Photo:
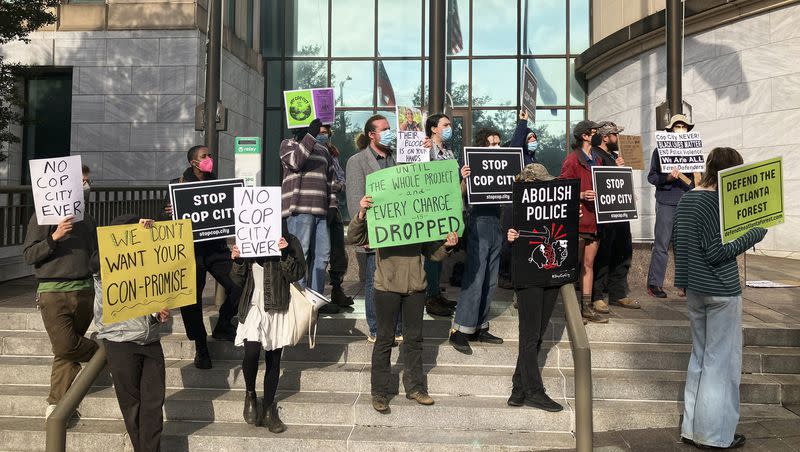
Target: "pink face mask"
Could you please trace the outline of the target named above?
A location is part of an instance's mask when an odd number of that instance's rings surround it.
[[[198,168],[203,172],[208,173],[212,173],[213,171],[213,159],[209,157],[207,157],[203,159],[198,163]]]

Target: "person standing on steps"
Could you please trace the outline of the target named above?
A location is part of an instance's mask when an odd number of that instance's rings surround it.
[[[433,242],[381,248],[376,250],[375,288],[375,307],[378,324],[377,339],[373,349],[371,365],[371,382],[372,406],[377,412],[385,413],[389,411],[388,395],[391,378],[391,349],[393,345],[396,320],[402,310],[403,317],[403,338],[401,353],[404,362],[403,383],[407,398],[423,405],[432,405],[435,401],[428,395],[424,380],[422,358],[422,330],[424,310],[426,281],[422,261],[423,256],[440,263],[458,243],[458,235],[450,231],[445,242]],[[348,229],[348,243],[360,246],[368,245],[368,234],[366,216],[367,209],[372,208],[372,197],[367,194],[359,202],[359,212],[352,220]]]
[[[706,170],[698,186],[683,196],[678,204],[674,218],[675,262],[675,285],[685,290],[692,335],[692,351],[688,367],[684,392],[684,410],[681,431],[682,442],[702,448],[736,448],[745,444],[745,436],[735,433],[739,419],[739,390],[742,362],[742,294],[736,257],[763,240],[768,230],[756,227],[730,243],[723,245],[721,238],[718,187],[718,173],[724,169],[743,164],[742,156],[733,148],[720,147],[712,149],[706,160]]]
[[[394,151],[391,147],[395,136],[385,116],[375,114],[366,121],[363,132],[357,136],[355,144],[359,151],[348,160],[346,167],[346,178],[349,183],[346,191],[348,211],[351,219],[355,219],[360,210],[360,201],[364,197],[366,189],[366,176],[372,173],[396,165]],[[365,259],[365,279],[364,288],[365,310],[368,327],[368,341],[374,343],[377,336],[377,324],[374,294],[375,252],[367,244],[355,247],[358,253],[364,253]],[[402,323],[402,314],[396,319],[395,334],[396,339],[401,339]]]
[[[234,262],[231,277],[244,288],[237,315],[238,323],[235,345],[244,348],[242,368],[246,389],[243,417],[248,424],[265,426],[273,433],[281,433],[287,429],[279,416],[275,396],[279,382],[281,357],[284,341],[277,331],[285,318],[281,314],[288,310],[290,301],[290,284],[300,280],[305,276],[307,267],[302,246],[298,239],[289,233],[284,225],[282,236],[278,243],[281,256],[252,258],[241,258],[239,248],[234,245],[230,257]],[[255,386],[262,347],[265,355],[264,400],[259,404]]]
[[[242,289],[230,279],[231,262],[230,257],[230,250],[224,238],[194,243],[196,266],[196,304],[181,307],[180,311],[186,330],[187,338],[195,342],[195,352],[194,365],[199,369],[211,369],[212,365],[207,343],[207,333],[203,319],[203,303],[202,298],[208,272],[225,290],[225,300],[219,309],[219,316],[212,335],[214,339],[224,341],[233,341],[235,336],[235,327],[232,323]],[[190,148],[187,152],[187,159],[190,165],[179,178],[171,180],[169,184],[214,180],[218,177],[214,173],[212,153],[206,146],[198,145]],[[172,206],[168,203],[163,211],[169,220],[172,216]]]
[[[344,227],[340,209],[337,201],[337,207],[329,209],[327,220],[330,236],[330,250],[329,275],[332,287],[331,296],[331,302],[341,308],[345,308],[353,305],[353,298],[346,295],[342,287],[343,281],[348,268],[348,259],[345,248]],[[346,184],[345,172],[342,168],[339,159],[339,149],[331,142],[332,132],[330,125],[323,124],[316,138],[318,142],[328,150],[334,170],[335,176],[332,186],[332,191],[337,194],[345,192]]]
[[[543,338],[558,297],[561,286],[540,287],[534,286],[517,286],[514,291],[517,296],[519,321],[519,347],[515,371],[512,378],[512,392],[506,404],[513,407],[528,406],[554,412],[563,411],[563,406],[551,399],[545,392],[538,360]],[[555,179],[542,164],[534,163],[526,166],[516,180],[524,182],[549,181]],[[509,227],[506,240],[511,244],[520,237],[519,231]]]
[[[683,195],[694,187],[699,174],[687,175],[675,169],[669,174],[662,173],[658,151],[657,147],[652,154],[647,178],[649,183],[655,186],[656,214],[654,229],[654,239],[647,281],[647,290],[650,295],[657,298],[666,298],[667,294],[662,290],[668,261],[668,249],[672,240],[673,222],[676,208]],[[694,126],[684,114],[673,115],[665,130],[669,132],[686,133],[692,130]]]

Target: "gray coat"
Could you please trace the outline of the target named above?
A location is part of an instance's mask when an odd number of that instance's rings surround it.
[[[159,341],[161,337],[171,334],[172,330],[172,317],[165,323],[161,323],[156,316],[157,314],[146,315],[115,323],[109,325],[105,325],[102,320],[102,310],[103,306],[102,295],[102,286],[100,278],[96,275],[94,277],[95,292],[94,311],[94,322],[98,332],[98,338],[108,340],[114,342],[131,342],[140,345],[146,345],[153,342]]]
[[[346,178],[348,186],[346,193],[347,205],[350,218],[355,218],[360,208],[360,201],[365,194],[366,186],[366,176],[381,169],[371,149],[368,147],[361,150],[347,161],[346,170]],[[387,155],[387,167],[395,166],[395,158],[394,154]]]

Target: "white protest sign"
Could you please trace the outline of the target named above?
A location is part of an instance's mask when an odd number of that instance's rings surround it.
[[[234,187],[235,238],[242,257],[279,256],[281,252],[278,247],[278,243],[282,235],[281,218],[281,187]]]
[[[413,163],[426,162],[430,161],[430,149],[425,147],[423,143],[426,136],[424,132],[419,132],[415,131],[407,132],[402,131],[397,133],[397,148],[396,163]]]
[[[52,225],[57,224],[65,217],[70,215],[74,216],[73,222],[83,221],[85,208],[82,179],[82,163],[81,156],[72,156],[55,158],[30,160],[29,164],[34,203],[36,211],[37,221],[40,225]]]
[[[677,133],[662,131],[655,131],[655,137],[659,156],[661,171],[663,173],[670,173],[674,168],[683,173],[701,172],[705,172],[705,161],[702,152],[702,140],[698,132]]]

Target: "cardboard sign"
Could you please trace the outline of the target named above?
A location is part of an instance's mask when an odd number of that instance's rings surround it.
[[[317,89],[291,90],[283,92],[287,123],[288,129],[307,127],[315,119],[319,118],[323,124],[333,124],[335,109],[333,88],[319,88]]]
[[[97,228],[103,296],[103,323],[110,324],[157,312],[166,307],[171,309],[194,304],[196,300],[196,274],[192,227],[190,220],[155,222],[153,228],[147,229],[138,224],[103,227]]]
[[[74,216],[73,222],[78,222],[83,220],[85,208],[82,179],[82,165],[81,156],[72,156],[55,158],[30,160],[29,165],[35,210],[38,224],[43,225],[54,225],[59,223],[63,218],[71,215]]]
[[[625,164],[635,170],[644,170],[644,155],[641,140],[641,136],[637,135],[618,135],[619,152],[625,161]]]
[[[670,173],[674,168],[684,173],[701,172],[705,172],[705,161],[702,152],[702,140],[698,132],[677,133],[662,131],[655,131],[655,137],[660,161],[661,173]]]
[[[235,232],[236,242],[242,257],[278,256],[282,253],[277,246],[282,234],[281,221],[281,187],[234,187],[234,194]]]
[[[496,204],[501,203],[506,204],[512,202],[512,185],[516,176],[520,174],[524,165],[523,161],[522,148],[484,148],[468,147],[464,148],[466,165],[470,167],[471,174],[467,179],[467,196],[469,204]]]
[[[373,197],[373,206],[367,212],[367,220],[369,243],[370,248],[378,248],[442,240],[452,231],[457,232],[460,237],[464,230],[458,163],[454,160],[439,161],[394,166],[369,174],[366,179],[366,194]]]
[[[753,227],[762,227],[766,228],[784,223],[783,181],[782,176],[782,158],[774,158],[757,163],[737,166],[718,172],[718,186],[720,213],[720,225],[723,243],[728,243],[743,235]]]
[[[535,123],[537,89],[538,81],[526,64],[523,71],[523,78],[521,98],[520,106],[528,111],[530,121]]]
[[[246,186],[251,187],[260,185],[261,178],[262,154],[262,143],[260,137],[236,137],[234,150],[235,170],[235,177],[243,179]]]
[[[626,167],[592,166],[592,172],[593,182],[596,194],[595,199],[595,211],[598,224],[630,221],[638,218],[634,193],[632,168]]]
[[[512,281],[515,286],[529,286],[544,287],[559,286],[577,281],[580,271],[578,260],[580,180],[571,179],[542,182],[514,182],[513,187],[512,227],[520,233],[520,237],[512,243]]]
[[[426,162],[430,161],[430,149],[425,147],[423,143],[426,136],[424,132],[409,131],[409,132],[401,131],[397,133],[397,144],[396,163],[413,163]]]
[[[224,179],[218,180],[169,184],[170,197],[173,208],[173,219],[191,219],[195,242],[205,241],[229,237],[233,236],[235,231],[234,204],[234,187],[244,187],[244,181],[240,179]]]

